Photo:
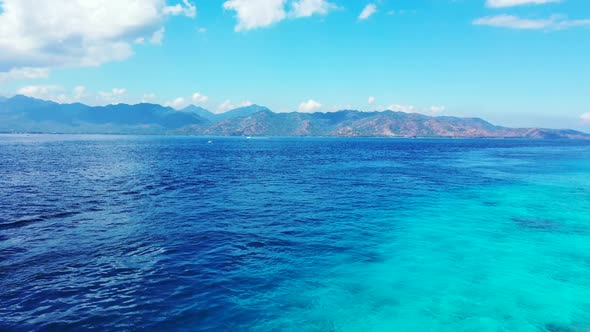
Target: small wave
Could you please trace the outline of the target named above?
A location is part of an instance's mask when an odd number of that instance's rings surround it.
[[[0,229],[6,229],[23,227],[34,223],[43,222],[56,219],[62,219],[72,217],[76,215],[80,214],[80,212],[68,211],[70,212],[61,212],[53,214],[43,215],[33,217],[19,220],[0,224]]]

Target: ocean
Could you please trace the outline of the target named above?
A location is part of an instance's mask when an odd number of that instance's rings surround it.
[[[0,331],[538,331],[563,332],[590,331],[590,142],[567,140],[490,140],[335,138],[223,138],[140,136],[58,135],[0,135]]]

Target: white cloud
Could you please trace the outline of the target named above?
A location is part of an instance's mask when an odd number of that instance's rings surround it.
[[[230,100],[226,100],[218,106],[217,111],[219,113],[223,113],[235,108],[235,107],[231,102]]]
[[[417,111],[416,107],[412,105],[405,105],[393,104],[389,106],[388,105],[387,109],[393,111],[395,111],[407,113],[413,113]]]
[[[372,105],[373,103],[374,105],[375,99],[376,101],[375,97],[371,96],[368,98],[368,104]]]
[[[316,14],[323,15],[327,14],[330,11],[338,8],[338,6],[325,0],[300,0],[292,3],[292,10],[291,14],[295,17],[308,17],[312,16]]]
[[[161,28],[153,32],[149,38],[149,43],[156,45],[162,45],[165,33],[165,27],[161,27]],[[142,37],[139,37],[134,40],[135,45],[136,44],[146,45],[146,38]]]
[[[164,37],[165,29],[163,26],[162,28],[161,28],[153,33],[150,39],[151,43],[161,45]]]
[[[360,20],[365,20],[377,12],[377,6],[374,4],[369,4],[365,6],[361,12],[358,18]]]
[[[133,55],[132,42],[152,37],[155,42],[162,41],[157,32],[162,28],[165,16],[175,14],[164,0],[135,0],[131,1],[109,0],[94,1],[82,0],[54,0],[50,1],[30,0],[0,0],[0,72],[5,73],[26,68],[45,68],[71,66],[94,66],[111,61],[123,60]],[[183,15],[192,16],[196,15],[196,7],[185,0],[181,6]]]
[[[17,94],[23,95],[35,98],[47,100],[53,100],[57,99],[56,97],[57,93],[61,93],[64,89],[63,87],[56,85],[30,85],[28,86],[24,86],[17,90]]]
[[[511,15],[501,14],[503,15],[490,16],[477,19],[473,21],[473,24],[478,25],[483,25],[506,28],[531,30],[544,29],[549,29],[558,30],[582,26],[590,25],[590,19],[572,20],[568,20],[566,17],[558,15],[554,15],[547,19],[527,19]]]
[[[78,101],[82,99],[82,98],[86,96],[86,91],[87,91],[86,87],[82,86],[76,86],[74,89],[73,99]]]
[[[235,31],[245,31],[270,26],[287,18],[300,18],[309,17],[315,15],[325,15],[333,10],[338,9],[337,5],[326,0],[293,0],[289,2],[291,9],[288,13],[286,7],[289,0],[228,0],[223,3],[223,9],[228,10],[235,11],[236,15],[237,23],[235,27]]]
[[[549,27],[553,22],[551,19],[526,19],[511,15],[504,15],[491,16],[480,18],[473,21],[473,24],[478,25],[485,25],[497,27],[502,27],[516,29],[541,29]]]
[[[179,15],[183,15],[191,18],[195,18],[197,14],[197,9],[195,5],[191,3],[187,0],[183,0],[184,6],[180,4],[177,4],[173,6],[167,6],[163,8],[163,13],[167,15],[177,16]]]
[[[384,109],[382,106],[378,106],[378,110],[385,110],[383,109],[394,111],[408,113],[416,113],[427,114],[433,116],[441,115],[447,108],[444,106],[438,106],[438,105],[427,107],[417,107],[413,105],[393,104]]]
[[[179,97],[171,101],[164,103],[164,106],[170,107],[174,108],[178,110],[186,107],[190,104],[189,103],[185,98]]]
[[[249,101],[244,101],[237,105],[233,104],[230,100],[226,100],[217,107],[217,113],[222,113],[238,108],[243,107],[247,107],[253,105],[253,103]]]
[[[444,106],[431,106],[429,109],[429,113],[433,115],[438,115],[442,113],[446,110],[446,107]]]
[[[101,91],[100,91],[96,97],[97,100],[101,103],[106,103],[113,104],[121,102],[121,97],[126,93],[126,89],[122,88],[113,88],[112,90],[107,92]]]
[[[204,95],[198,92],[196,92],[187,98],[179,97],[171,101],[165,102],[163,106],[172,107],[176,109],[180,109],[184,108],[188,106],[192,103],[197,105],[201,105],[208,102],[209,97]],[[155,95],[151,94],[154,96],[148,95],[151,98],[146,98],[146,95],[144,95],[144,100],[155,99]]]
[[[223,3],[223,7],[227,10],[232,10],[236,12],[236,16],[238,23],[235,27],[235,31],[241,31],[254,29],[269,26],[286,18],[285,5],[286,0],[230,0]]]
[[[145,93],[143,96],[141,103],[146,103],[154,101],[156,98],[157,97],[156,94],[152,93]]]
[[[325,106],[322,110],[322,112],[336,112],[344,110],[352,110],[356,108],[351,105],[352,104],[347,104],[343,105],[333,105],[329,108],[327,110]]]
[[[565,29],[575,27],[585,26],[589,26],[590,24],[590,19],[581,19],[579,20],[564,20],[557,22],[554,26],[555,29]]]
[[[67,103],[80,102],[84,99],[88,100],[92,97],[98,100],[98,96],[93,96],[87,92],[86,86],[77,86],[70,90],[58,85],[30,85],[19,88],[15,93],[43,100],[48,100],[60,103]],[[117,96],[123,95],[119,92],[126,89],[115,89],[120,93]],[[112,92],[110,98],[114,100],[114,95]]]
[[[560,2],[562,0],[486,0],[486,6],[492,8],[501,8],[517,6],[526,5],[535,5]]]
[[[34,79],[45,78],[49,77],[49,72],[51,71],[47,68],[23,67],[19,68],[13,68],[6,72],[0,72],[0,81],[6,80],[27,79]]]
[[[16,90],[16,93],[35,98],[52,101],[60,103],[67,103],[82,102],[91,105],[100,105],[118,103],[127,95],[127,90],[122,88],[115,88],[110,91],[104,92],[92,93],[84,86],[75,86],[72,90],[58,85],[27,85]]]
[[[316,111],[322,107],[322,106],[323,105],[316,101],[310,99],[309,101],[303,102],[299,105],[298,112],[307,113],[311,113]]]
[[[590,112],[588,112],[583,114],[580,116],[580,120],[581,119],[583,123],[590,124]]]
[[[126,89],[122,88],[114,88],[112,89],[112,93],[114,96],[118,96],[122,95],[126,93]]]
[[[192,95],[192,99],[193,103],[197,104],[197,105],[205,103],[208,101],[209,97],[201,94],[202,93],[196,92]]]

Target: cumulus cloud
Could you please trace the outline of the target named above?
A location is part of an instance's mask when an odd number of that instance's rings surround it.
[[[165,102],[164,106],[172,107],[176,109],[180,109],[184,108],[188,106],[192,103],[197,105],[201,105],[208,102],[209,97],[202,94],[196,91],[195,93],[188,97],[187,98],[183,97],[179,97],[171,101]],[[146,99],[145,97],[144,95],[144,99]]]
[[[153,33],[150,39],[151,43],[161,45],[164,37],[165,29],[163,26],[162,28],[161,28]]]
[[[117,103],[121,101],[120,97],[124,95],[126,93],[126,89],[124,88],[114,88],[110,91],[104,92],[105,91],[100,91],[97,96],[97,98],[100,102],[105,103]]]
[[[217,107],[217,112],[219,113],[223,113],[235,108],[235,105],[232,104],[230,100],[227,100],[223,102]]]
[[[511,15],[507,15],[503,14],[503,15],[490,16],[477,19],[472,24],[479,25],[486,25],[490,26],[517,29],[541,29],[546,28],[552,24],[552,19],[526,19]]]
[[[86,87],[82,86],[76,86],[74,89],[73,99],[77,101],[78,101],[85,97],[87,93],[87,91]]]
[[[446,109],[446,107],[444,106],[431,106],[429,109],[429,113],[433,115],[437,115],[443,113]]]
[[[164,106],[171,107],[179,110],[180,109],[187,107],[189,104],[189,103],[186,99],[182,97],[179,97],[171,101],[164,103]]]
[[[417,111],[416,107],[412,105],[407,105],[393,104],[389,106],[388,105],[387,109],[393,111],[395,111],[407,113],[413,113]]]
[[[270,26],[287,18],[300,18],[309,17],[315,15],[325,15],[331,11],[337,9],[337,5],[326,0],[294,0],[290,2],[286,0],[228,0],[223,3],[223,8],[226,10],[234,11],[238,23],[235,27],[235,31],[245,31]],[[286,8],[289,3],[290,9],[288,12]]]
[[[187,0],[183,0],[183,2],[184,6],[180,4],[177,4],[173,6],[165,6],[163,9],[163,13],[167,15],[177,16],[179,15],[183,15],[191,18],[195,18],[197,14],[197,9],[195,5],[191,3]]]
[[[142,98],[142,101],[140,102],[144,103],[153,102],[156,98],[157,97],[156,94],[152,93],[145,93]]]
[[[223,113],[235,108],[235,105],[232,104],[230,100],[226,100],[219,105],[217,109],[217,113]]]
[[[318,102],[310,99],[309,101],[303,102],[299,105],[298,111],[304,113],[311,113],[316,111],[320,109],[323,105]]]
[[[77,0],[54,0],[50,1],[30,0],[1,0],[0,5],[0,70],[5,76],[13,70],[34,69],[42,70],[53,67],[76,66],[94,66],[111,61],[123,60],[133,55],[132,42],[148,38],[153,42],[160,43],[163,37],[163,21],[166,16],[178,14],[176,9],[171,9],[164,0],[140,0],[130,1],[108,0],[95,1]],[[177,9],[179,5],[184,15],[191,17],[196,16],[196,7],[186,0],[182,4],[171,6]]]
[[[580,120],[581,119],[583,123],[588,124],[590,124],[590,112],[588,112],[583,114],[580,116]]]
[[[437,105],[428,107],[417,107],[413,105],[393,104],[385,108],[387,110],[408,113],[416,113],[427,114],[433,116],[441,115],[447,109],[445,106],[441,106]],[[377,108],[382,111],[384,108],[381,106]]]
[[[254,29],[256,28],[269,26],[284,19],[286,16],[285,6],[286,0],[230,0],[223,3],[223,8],[227,10],[231,10],[236,12],[236,18],[238,23],[235,27],[235,31],[241,31]]]
[[[374,105],[375,99],[376,101],[375,97],[371,96],[368,98],[368,104],[372,105],[373,103]]]
[[[53,100],[57,101],[57,96],[61,94],[65,90],[63,87],[56,85],[30,85],[22,87],[17,90],[17,94],[23,95],[35,98],[47,100]]]
[[[31,79],[48,78],[50,70],[47,68],[21,67],[23,68],[13,68],[6,72],[0,72],[0,81],[6,80],[25,79]]]
[[[482,25],[514,29],[532,30],[545,29],[549,29],[558,30],[590,25],[590,19],[573,20],[569,20],[563,16],[558,15],[554,15],[547,19],[530,19],[522,18],[517,16],[502,14],[503,15],[490,16],[477,19],[473,21],[473,25]]]
[[[369,4],[365,6],[359,15],[358,19],[361,20],[365,20],[377,12],[377,6],[374,4]]]
[[[222,113],[241,107],[245,107],[253,105],[253,103],[249,101],[244,101],[237,105],[233,104],[230,100],[226,100],[217,107],[217,113]]]
[[[486,0],[486,6],[492,8],[501,8],[518,6],[525,5],[535,5],[560,2],[562,0]]]
[[[19,88],[16,92],[19,94],[39,99],[52,101],[62,103],[67,103],[78,102],[83,99],[87,99],[91,96],[87,92],[86,86],[77,86],[70,90],[58,85],[29,85]]]
[[[16,93],[27,96],[39,99],[52,101],[60,103],[67,103],[82,102],[91,105],[102,105],[122,102],[122,100],[127,94],[127,90],[123,88],[114,88],[109,91],[101,91],[97,93],[89,92],[85,86],[78,85],[71,89],[58,85],[27,85],[16,90]]]
[[[309,17],[317,14],[321,15],[325,15],[330,11],[338,8],[338,6],[325,0],[300,0],[292,3],[292,10],[291,14],[295,17]]]
[[[112,89],[112,93],[114,96],[118,96],[122,95],[126,93],[126,89],[122,88],[114,88]]]
[[[207,98],[209,97],[201,94],[202,93],[196,92],[192,95],[192,99],[193,103],[198,104],[202,104],[207,102],[209,98]]]
[[[164,39],[165,29],[166,28],[162,27],[154,32],[148,40],[149,43],[156,45],[162,45],[163,39]],[[135,39],[134,43],[139,44],[146,44],[146,38],[142,37],[139,37]]]

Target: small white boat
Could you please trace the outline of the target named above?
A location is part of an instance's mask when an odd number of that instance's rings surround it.
[[[210,140],[206,143],[211,144],[214,142],[211,140]]]

